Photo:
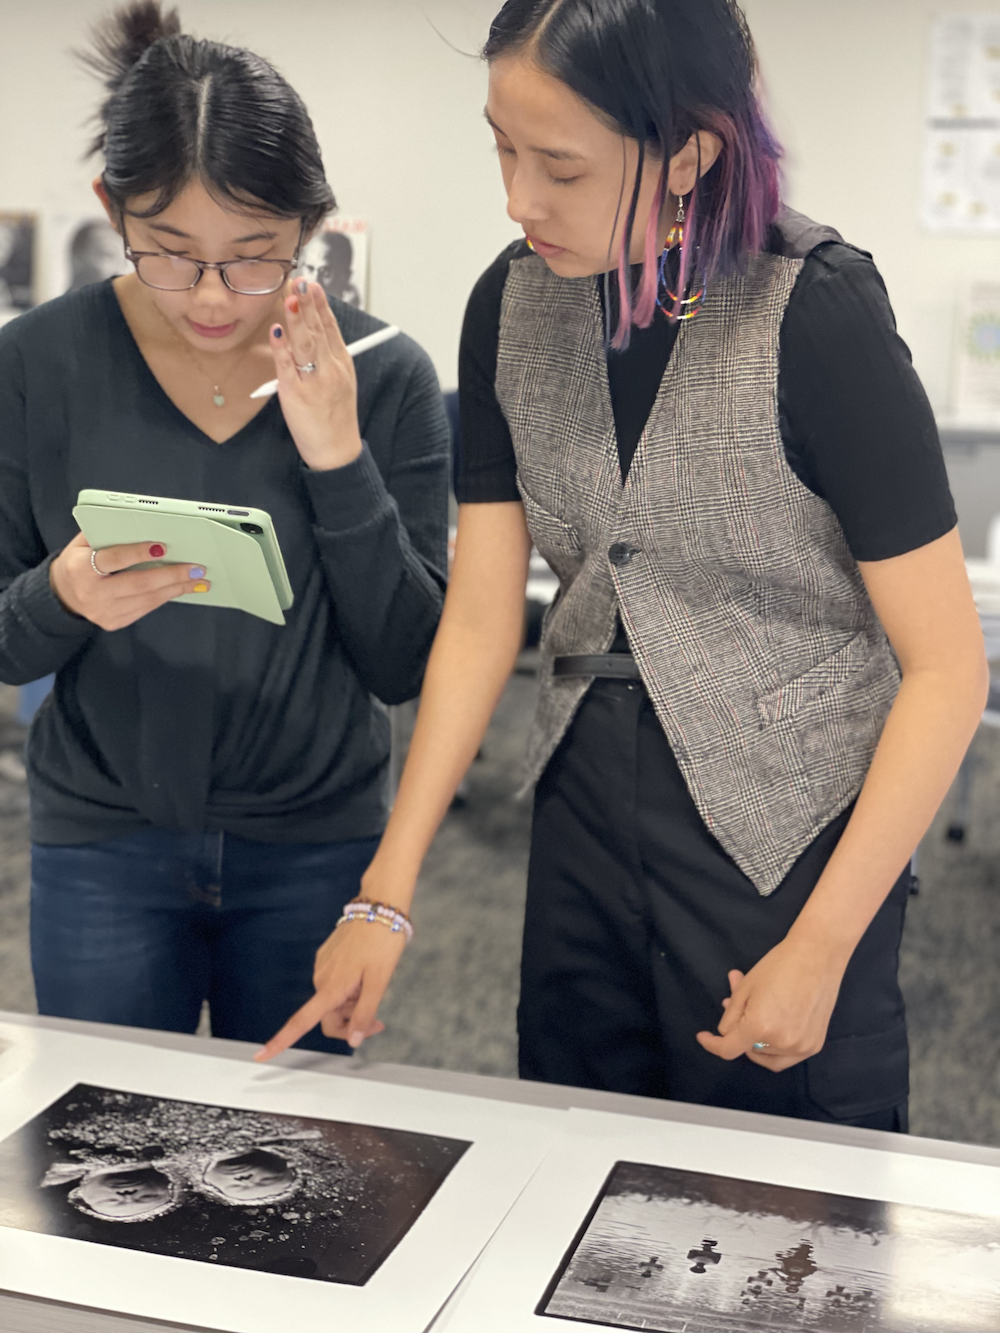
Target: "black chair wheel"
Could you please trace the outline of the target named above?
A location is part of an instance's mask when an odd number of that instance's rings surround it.
[[[946,837],[948,841],[960,844],[964,842],[966,834],[966,828],[962,825],[954,824],[947,827]]]

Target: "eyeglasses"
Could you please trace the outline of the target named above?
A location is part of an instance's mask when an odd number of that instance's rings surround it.
[[[180,291],[192,289],[199,283],[206,270],[218,271],[225,285],[237,294],[260,295],[272,294],[281,288],[298,263],[298,250],[292,260],[240,259],[214,263],[158,252],[136,252],[126,245],[125,256],[134,266],[139,280],[149,287],[167,291]]]

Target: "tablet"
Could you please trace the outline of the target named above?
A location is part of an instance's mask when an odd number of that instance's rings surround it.
[[[94,489],[81,490],[72,514],[94,550],[132,542],[163,543],[168,553],[162,560],[147,560],[133,568],[143,568],[178,563],[202,565],[211,584],[208,594],[182,594],[176,602],[240,609],[276,624],[285,624],[283,611],[293,604],[293,595],[270,514],[250,506],[225,505]]]

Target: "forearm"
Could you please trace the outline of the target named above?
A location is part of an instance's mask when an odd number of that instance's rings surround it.
[[[73,615],[62,606],[50,584],[50,557],[37,567],[17,576],[0,594],[0,680],[7,684],[22,685],[59,670],[97,632],[97,627],[86,620]]]
[[[437,558],[427,558],[416,549],[403,520],[398,500],[390,494],[370,453],[366,450],[354,463],[324,476],[308,476],[316,521],[315,535],[321,553],[324,575],[336,612],[338,629],[360,680],[372,693],[387,703],[398,703],[417,694],[443,605],[447,513],[445,459],[438,468],[433,460],[420,479],[422,487],[431,486],[432,493],[419,495],[425,528],[427,510],[438,516],[436,537]],[[434,488],[430,471],[440,471],[440,485]]]
[[[915,671],[904,676],[852,816],[824,872],[788,936],[812,948],[836,965],[845,968],[856,946],[931,823],[954,778],[981,716],[989,682],[981,656],[960,672]]]
[[[483,511],[472,516],[479,529],[468,535],[461,516],[455,565],[440,626],[428,663],[417,721],[393,812],[381,845],[364,881],[367,896],[408,908],[422,860],[464,774],[477,753],[492,714],[516,660],[523,634],[523,603],[529,548],[520,504],[466,507],[471,510],[499,510],[499,530],[483,536]]]

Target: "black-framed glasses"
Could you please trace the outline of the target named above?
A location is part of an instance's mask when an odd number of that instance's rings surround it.
[[[302,232],[292,260],[264,259],[241,259],[219,262],[211,262],[160,252],[136,252],[125,242],[125,257],[134,265],[137,276],[144,285],[163,291],[186,291],[198,285],[206,270],[216,270],[227,287],[236,294],[257,295],[273,294],[282,288],[290,273],[298,266]]]

